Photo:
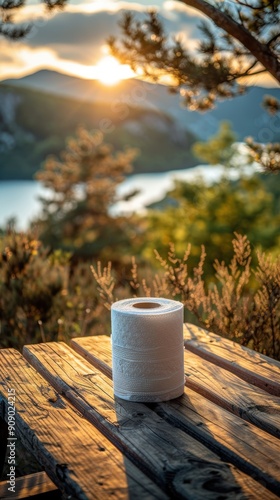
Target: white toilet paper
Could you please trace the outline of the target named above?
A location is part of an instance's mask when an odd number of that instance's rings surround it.
[[[114,303],[111,308],[113,378],[114,390],[115,395],[124,399],[133,401],[150,402],[164,401],[181,396],[184,391],[184,355],[183,332],[183,305],[179,302],[162,298],[134,298],[119,301]]]

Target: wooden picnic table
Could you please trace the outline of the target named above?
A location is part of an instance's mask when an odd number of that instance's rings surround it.
[[[184,396],[168,402],[144,404],[126,401],[113,396],[110,338],[105,335],[72,339],[70,347],[61,341],[25,346],[22,354],[13,349],[0,349],[0,416],[7,422],[13,406],[10,394],[14,395],[15,421],[15,436],[8,435],[13,427],[2,423],[2,461],[6,443],[17,443],[13,440],[16,436],[36,458],[42,469],[41,473],[16,480],[16,498],[58,488],[62,498],[83,499],[176,499],[207,500],[274,499],[280,497],[280,405],[280,363],[190,324],[184,326],[186,383]],[[8,481],[0,487],[0,498],[9,498]]]

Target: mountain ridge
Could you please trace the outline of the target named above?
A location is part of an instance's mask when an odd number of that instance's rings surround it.
[[[245,95],[218,104],[215,109],[203,114],[180,107],[179,96],[168,93],[166,87],[137,80],[125,80],[113,87],[107,87],[96,81],[82,79],[47,70],[42,70],[22,78],[6,80],[0,83],[0,179],[31,179],[49,154],[58,155],[64,149],[67,137],[74,135],[78,126],[83,124],[89,131],[98,130],[102,132],[106,142],[110,142],[115,149],[130,147],[136,148],[141,152],[135,162],[135,173],[161,172],[192,167],[198,163],[192,155],[192,144],[198,140],[205,140],[217,133],[220,123],[226,120],[231,122],[239,141],[250,135],[260,142],[280,142],[280,126],[276,116],[271,118],[261,107],[261,101],[268,89],[258,87],[249,89]],[[271,89],[269,93],[280,99],[280,89]]]
[[[242,141],[245,137],[250,136],[261,142],[271,142],[279,139],[280,127],[271,123],[271,118],[262,107],[262,100],[265,95],[272,95],[280,100],[280,88],[249,87],[246,94],[217,103],[214,109],[205,113],[190,111],[180,105],[180,96],[169,93],[165,86],[133,79],[124,80],[113,86],[106,86],[96,80],[87,80],[50,70],[41,70],[21,78],[5,80],[1,83],[15,86],[31,88],[66,97],[72,97],[83,101],[111,103],[115,113],[124,113],[126,105],[156,110],[169,114],[177,123],[179,127],[189,131],[196,135],[200,140],[205,140],[217,132],[220,122],[227,120],[231,122],[233,129],[237,135],[237,139]]]
[[[139,154],[134,163],[135,173],[142,173],[164,171],[191,167],[196,164],[191,152],[191,147],[196,138],[189,131],[180,129],[172,118],[160,111],[139,107],[137,108],[121,102],[114,108],[108,103],[82,101],[77,99],[44,92],[27,87],[2,84],[0,90],[0,179],[31,179],[49,154],[59,155],[65,147],[65,141],[70,136],[74,136],[77,129],[81,125],[92,132],[98,131],[103,133],[105,142],[111,144],[115,150],[122,150],[129,146],[139,150]]]

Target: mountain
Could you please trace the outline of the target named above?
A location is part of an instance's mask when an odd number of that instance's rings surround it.
[[[198,161],[192,156],[191,146],[198,139],[206,139],[217,132],[220,122],[226,120],[230,121],[239,141],[250,135],[260,142],[280,141],[280,128],[276,117],[270,117],[261,106],[264,95],[269,94],[280,98],[280,89],[268,89],[257,87],[250,87],[244,95],[219,103],[214,110],[203,114],[188,110],[180,105],[180,97],[168,92],[165,86],[152,84],[138,80],[125,80],[114,86],[107,87],[97,81],[83,79],[47,70],[43,70],[22,78],[7,80],[0,84],[0,179],[30,179],[49,154],[59,154],[64,147],[66,138],[74,134],[79,125],[84,125],[87,129],[102,131],[106,140],[119,150],[127,146],[139,148],[140,153],[135,163],[135,173],[154,172],[187,168],[195,165]]]
[[[49,154],[58,155],[65,147],[66,138],[74,135],[78,126],[82,125],[92,131],[102,131],[105,137],[105,142],[112,144],[116,150],[131,147],[139,149],[139,154],[135,162],[134,173],[138,173],[164,171],[189,167],[197,164],[191,153],[191,147],[196,139],[192,133],[179,127],[173,118],[160,111],[151,108],[136,106],[120,100],[113,102],[104,98],[103,102],[98,99],[90,101],[86,100],[86,93],[82,94],[83,99],[66,97],[66,91],[63,96],[36,90],[20,84],[14,85],[1,83],[0,88],[0,179],[31,179]],[[132,95],[136,103],[136,93]]]
[[[238,139],[242,141],[245,137],[250,136],[261,142],[269,142],[279,140],[280,128],[265,111],[262,106],[263,97],[268,94],[280,99],[280,88],[249,87],[244,95],[218,103],[214,110],[204,113],[190,111],[180,105],[180,96],[169,93],[165,86],[152,84],[138,80],[124,80],[115,86],[107,87],[95,80],[86,80],[48,70],[43,70],[19,79],[8,80],[4,83],[23,88],[31,88],[66,97],[70,97],[89,102],[103,102],[110,103],[115,114],[124,113],[125,104],[135,107],[147,108],[170,115],[175,121],[179,128],[188,130],[200,139],[204,140],[217,132],[220,122],[224,120],[230,121]]]

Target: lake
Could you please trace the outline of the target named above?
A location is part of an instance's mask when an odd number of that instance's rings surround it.
[[[163,198],[165,194],[172,186],[175,179],[190,181],[199,175],[208,182],[212,182],[219,179],[223,170],[222,166],[214,166],[200,165],[193,168],[184,170],[170,171],[162,173],[136,174],[128,177],[118,188],[118,195],[123,195],[133,190],[137,189],[141,192],[128,202],[118,202],[112,209],[112,214],[128,214],[145,210],[145,206],[153,202],[158,201]],[[48,193],[39,181],[0,181],[0,227],[3,227],[9,218],[16,217],[18,229],[23,230],[27,229],[29,222],[40,212],[41,206],[39,201],[39,197]]]

